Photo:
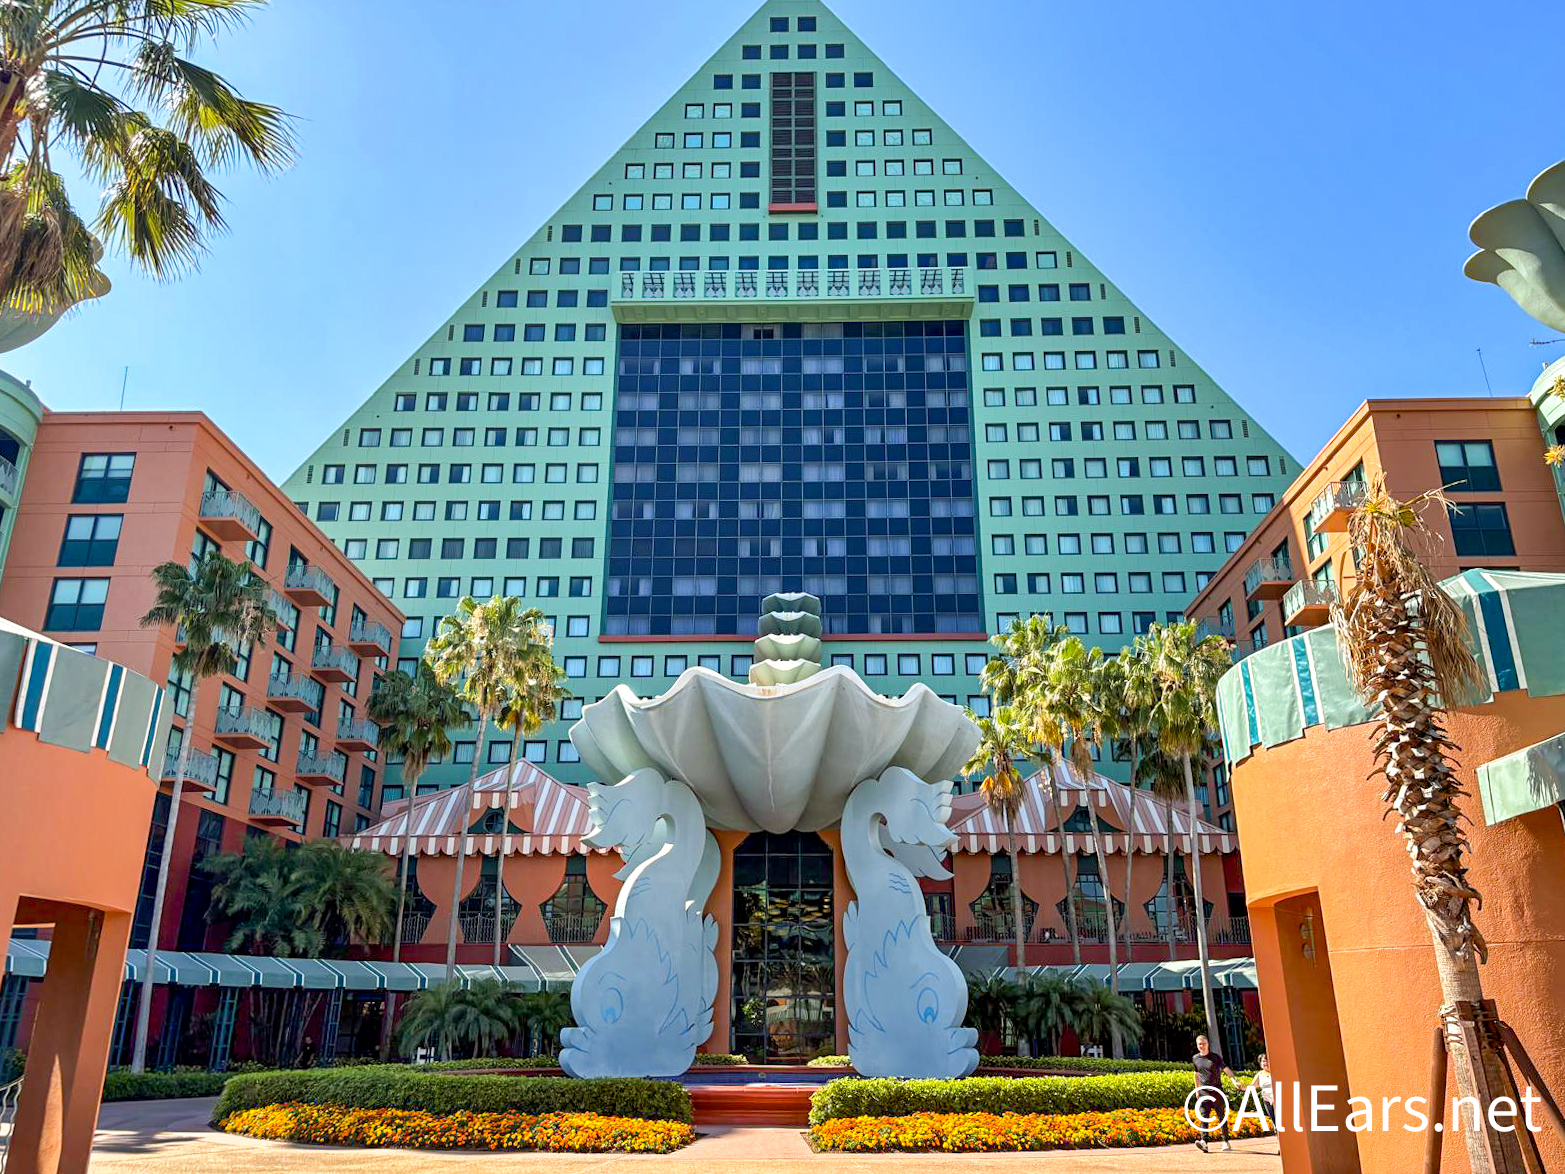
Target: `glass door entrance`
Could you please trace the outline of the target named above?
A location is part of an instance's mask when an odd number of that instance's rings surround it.
[[[832,850],[814,833],[791,832],[783,834],[753,833],[734,853],[734,923],[731,1048],[754,1062],[796,1062],[835,1051],[835,991]]]

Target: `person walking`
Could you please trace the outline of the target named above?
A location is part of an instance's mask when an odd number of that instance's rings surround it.
[[[1261,1108],[1268,1122],[1275,1128],[1275,1100],[1274,1081],[1269,1069],[1269,1057],[1263,1052],[1258,1059],[1259,1071],[1248,1087],[1253,1088],[1261,1102]]]
[[[1194,1103],[1196,1114],[1204,1122],[1215,1117],[1221,1122],[1218,1128],[1222,1141],[1222,1150],[1230,1152],[1233,1148],[1229,1139],[1226,1098],[1222,1091],[1221,1081],[1224,1074],[1237,1085],[1236,1080],[1221,1054],[1213,1050],[1207,1036],[1199,1034],[1196,1038],[1197,1054],[1193,1057],[1196,1091]],[[1198,1135],[1195,1144],[1203,1152],[1209,1152],[1208,1136]]]

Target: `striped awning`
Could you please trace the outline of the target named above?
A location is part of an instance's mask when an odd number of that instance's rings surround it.
[[[518,761],[481,776],[472,784],[420,795],[374,825],[341,840],[354,849],[401,855],[411,825],[412,853],[419,856],[455,856],[460,850],[463,830],[491,809],[508,809],[508,825],[521,829],[519,833],[476,834],[469,837],[468,856],[579,854],[607,851],[584,846],[582,838],[592,826],[586,788],[559,782],[528,761]]]
[[[1087,806],[1102,821],[1119,830],[1103,833],[1105,853],[1123,853],[1127,850],[1149,854],[1163,852],[1164,836],[1170,832],[1187,848],[1191,821],[1183,806],[1096,774],[1083,777],[1068,762],[1057,762],[1027,779],[1023,806],[1014,828],[1020,853],[1057,853],[1062,841],[1067,854],[1096,852],[1095,832],[1057,833],[1053,829],[1058,826],[1043,785],[1047,771],[1057,798],[1059,823],[1067,821],[1078,806]],[[1006,850],[1006,838],[1001,819],[981,802],[951,823],[958,840],[957,851],[975,854],[993,854]],[[1198,817],[1196,827],[1202,853],[1227,853],[1235,850],[1235,836]]]
[[[1123,963],[1119,967],[1119,988],[1122,993],[1138,990],[1164,992],[1201,989],[1199,960],[1177,960],[1156,963],[1140,962]],[[1212,987],[1245,990],[1258,990],[1254,958],[1214,959],[1208,964]],[[1105,963],[1061,966],[1030,966],[1026,973],[1033,977],[1049,976],[1072,982],[1094,982],[1109,986],[1109,968]],[[1016,968],[1006,968],[1005,973],[1014,979],[1017,975]]]
[[[1310,726],[1331,730],[1368,722],[1374,716],[1350,684],[1334,627],[1329,624],[1257,650],[1224,675],[1218,686],[1217,707],[1225,754],[1230,764],[1243,762],[1257,746],[1269,747],[1299,739]],[[1456,699],[1461,706],[1482,705],[1501,692],[1525,690],[1533,697],[1565,695],[1565,627],[1558,618],[1565,612],[1565,575],[1509,571],[1469,570],[1444,581],[1441,586],[1467,618],[1470,644],[1479,660],[1483,684],[1476,697]]]
[[[262,957],[200,952],[160,951],[155,956],[154,982],[159,985],[208,986],[247,988],[417,992],[443,983],[445,974],[444,964]],[[566,987],[582,963],[599,949],[595,946],[573,947],[525,947],[525,957],[512,947],[512,966],[458,965],[457,980],[465,987],[483,979],[497,979],[516,989],[530,991]],[[50,949],[49,940],[11,940],[5,958],[4,974],[36,979],[45,977]],[[140,982],[145,964],[145,950],[128,950],[122,979]],[[558,951],[557,959],[549,957],[547,951]]]

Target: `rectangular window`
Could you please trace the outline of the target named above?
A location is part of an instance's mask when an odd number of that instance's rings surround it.
[[[1515,548],[1505,504],[1498,503],[1464,503],[1452,506],[1450,516],[1455,552],[1460,556],[1515,556]]]
[[[68,567],[93,567],[112,566],[116,556],[123,515],[73,515],[68,517],[57,565]]]
[[[72,498],[72,503],[123,503],[127,500],[136,457],[132,454],[86,454],[82,456]]]
[[[1502,489],[1491,441],[1438,441],[1435,445],[1441,485],[1449,490],[1460,492],[1494,492]]]
[[[95,631],[100,628],[109,585],[108,578],[61,578],[54,581],[43,626],[46,630],[61,631]]]

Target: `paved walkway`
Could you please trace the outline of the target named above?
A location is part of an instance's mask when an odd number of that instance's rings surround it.
[[[633,1167],[640,1174],[730,1174],[737,1163],[764,1167],[766,1174],[853,1174],[889,1166],[947,1172],[1044,1170],[1067,1174],[1107,1174],[1139,1169],[1172,1173],[1219,1168],[1227,1174],[1280,1174],[1277,1142],[1272,1138],[1237,1143],[1234,1153],[1203,1155],[1192,1147],[989,1155],[845,1155],[812,1153],[796,1129],[712,1128],[691,1146],[672,1155],[515,1155],[302,1146],[237,1137],[210,1130],[207,1125],[214,1099],[195,1099],[107,1104],[102,1109],[91,1171],[150,1171],[154,1174],[275,1174],[295,1172],[314,1174],[520,1174],[604,1174]]]

